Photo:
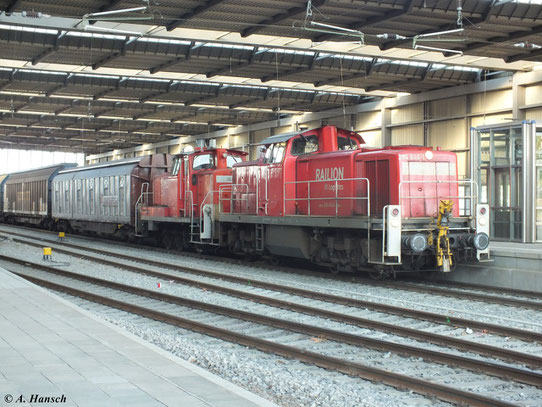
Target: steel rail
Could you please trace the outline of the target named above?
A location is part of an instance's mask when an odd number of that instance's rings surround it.
[[[48,288],[59,291],[85,299],[155,320],[256,349],[316,366],[372,381],[382,383],[401,389],[407,389],[426,396],[433,396],[445,401],[483,407],[510,407],[515,405],[506,402],[432,382],[353,362],[347,361],[286,345],[280,344],[238,333],[229,330],[198,322],[150,309],[137,305],[90,293],[81,290],[23,274],[25,279]]]
[[[355,308],[368,309],[404,317],[419,319],[441,324],[473,329],[504,336],[542,343],[542,333],[503,326],[424,311],[411,309],[369,301],[356,299],[323,293],[246,278],[232,276],[210,271],[183,266],[179,266],[159,261],[150,260],[104,250],[89,248],[63,242],[63,246],[95,253],[105,256],[114,257],[130,261],[173,270],[183,273],[198,275],[231,282],[290,294],[312,299],[339,304]],[[174,278],[167,274],[151,271],[140,267],[129,265],[78,253],[71,252],[57,245],[51,245],[58,252],[70,255],[75,255],[81,258],[138,273],[147,274],[152,274],[160,278]],[[37,247],[42,247],[39,244],[18,239],[12,240]],[[38,238],[30,238],[36,240],[45,240]],[[45,239],[48,243],[52,242]],[[187,283],[186,279],[183,283]]]
[[[425,282],[433,284],[440,284],[451,287],[459,289],[473,289],[486,292],[490,292],[496,294],[520,295],[525,297],[529,297],[535,299],[542,300],[542,292],[538,292],[526,290],[509,288],[505,287],[489,286],[480,284],[459,282],[460,281],[436,280],[427,280],[412,278],[413,283]]]
[[[524,308],[538,310],[542,309],[542,302],[516,298],[509,298],[496,295],[492,295],[470,292],[460,291],[444,287],[430,286],[425,286],[411,282],[399,281],[390,282],[382,281],[376,281],[354,276],[329,276],[322,273],[315,273],[308,270],[305,274],[313,275],[322,278],[327,278],[339,281],[350,282],[374,286],[422,293],[426,293],[432,295],[439,295],[454,298],[463,298],[467,300],[472,300]],[[472,288],[484,291],[492,290],[495,292],[530,297],[537,300],[542,300],[542,293],[538,293],[530,291],[509,289],[496,287],[490,287],[479,285],[473,285]],[[51,240],[37,237],[31,237],[23,234],[15,233],[10,233],[13,235],[28,238],[45,241],[49,243],[59,243]],[[77,249],[82,247],[74,244],[63,242],[64,246]],[[447,284],[456,285],[460,288],[469,288],[468,284],[451,283],[447,282]],[[86,248],[88,250],[100,254],[104,254],[103,250]],[[145,262],[148,260],[142,259],[138,259],[139,262]],[[127,260],[130,260],[130,256],[128,256]],[[299,270],[294,271],[299,274]]]
[[[451,347],[481,354],[498,359],[519,363],[536,368],[542,367],[542,357],[527,354],[508,349],[486,345],[438,334],[430,333],[413,329],[334,312],[263,296],[192,280],[152,271],[141,271],[140,274],[145,274],[212,291],[255,302],[302,313],[313,316],[330,319],[362,328],[373,329],[414,339],[421,340],[444,346]],[[1,260],[25,266],[29,264],[36,268],[57,273],[64,273],[68,277],[70,272],[39,264],[0,255]],[[96,278],[88,276],[78,277],[96,280]]]
[[[494,295],[490,295],[478,293],[461,291],[450,289],[443,287],[430,286],[430,287],[408,282],[380,282],[362,281],[366,284],[374,286],[396,289],[402,289],[415,292],[431,294],[432,295],[438,295],[455,298],[459,298],[478,301],[495,303],[501,305],[506,305],[537,310],[542,310],[542,302],[531,301],[524,299],[501,297]]]

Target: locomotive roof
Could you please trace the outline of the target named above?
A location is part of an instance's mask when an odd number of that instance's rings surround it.
[[[267,145],[286,141],[295,136],[304,132],[306,131],[301,132],[297,131],[296,132],[292,132],[280,134],[272,136],[269,137],[255,144],[256,145]]]

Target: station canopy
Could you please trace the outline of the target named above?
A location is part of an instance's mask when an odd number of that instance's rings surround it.
[[[21,148],[96,153],[187,136],[194,136],[229,127],[264,122],[294,114],[335,109],[399,95],[416,93],[482,81],[515,72],[536,69],[542,60],[542,1],[404,0],[363,1],[359,0],[186,0],[49,0],[45,2],[25,0],[0,0],[0,148]]]

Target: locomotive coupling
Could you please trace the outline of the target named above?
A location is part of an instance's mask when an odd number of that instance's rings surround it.
[[[449,229],[449,219],[452,217],[453,201],[449,200],[441,200],[439,204],[439,209],[437,221],[438,233],[436,248],[437,265],[443,272],[447,272],[451,271],[452,261],[452,253],[450,248]]]

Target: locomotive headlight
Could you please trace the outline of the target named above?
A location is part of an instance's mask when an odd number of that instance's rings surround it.
[[[476,249],[481,250],[485,250],[489,245],[489,237],[487,234],[482,232],[483,233],[478,233],[474,236],[473,243]]]
[[[427,160],[429,160],[433,159],[433,152],[429,150],[427,150],[424,155]]]

